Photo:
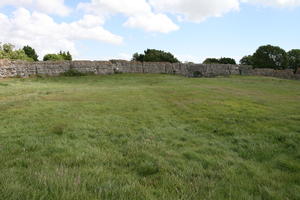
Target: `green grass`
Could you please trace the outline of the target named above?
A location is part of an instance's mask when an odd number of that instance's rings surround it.
[[[282,200],[300,199],[300,82],[296,81],[257,77],[239,77],[203,79],[191,79],[179,76],[161,75],[133,75],[124,74],[108,76],[66,77],[48,78],[16,79],[0,80],[0,199],[7,200],[70,200],[117,199],[140,200],[151,199],[219,199],[263,199]]]

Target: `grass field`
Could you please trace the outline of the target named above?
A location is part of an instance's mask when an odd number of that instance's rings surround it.
[[[123,74],[108,76],[65,77],[49,78],[13,79],[0,80],[0,200],[79,200],[112,199],[144,200],[153,199],[218,199],[230,199],[234,200],[251,199],[293,200],[300,199],[300,82],[296,81],[257,77],[240,77],[201,79],[191,79],[179,76],[161,75],[132,75]]]

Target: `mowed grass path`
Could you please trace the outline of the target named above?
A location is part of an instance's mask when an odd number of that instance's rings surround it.
[[[0,80],[0,200],[50,200],[139,199],[197,199],[263,199],[282,200],[300,199],[300,82],[296,81],[259,77],[240,77],[201,79],[191,79],[179,76],[161,75],[124,75],[101,76],[16,79]]]

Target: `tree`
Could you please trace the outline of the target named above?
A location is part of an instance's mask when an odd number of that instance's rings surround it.
[[[15,46],[9,43],[5,43],[7,44],[3,44],[2,48],[3,52],[8,54],[12,52],[13,52],[13,51],[15,47]]]
[[[46,61],[52,61],[67,60],[71,61],[72,60],[72,56],[69,51],[67,52],[63,52],[61,51],[57,54],[48,54],[44,56],[43,60]]]
[[[132,59],[133,61],[148,62],[165,62],[176,63],[180,61],[175,57],[175,56],[168,52],[160,51],[162,50],[150,49],[146,49],[148,50],[144,51],[144,54],[140,54],[136,53],[134,54]]]
[[[66,60],[68,60],[72,61],[73,57],[72,59],[72,56],[69,51],[67,53]]]
[[[133,55],[132,61],[138,61],[143,62],[144,60],[144,56],[145,55],[136,53],[134,54]]]
[[[0,59],[4,59],[19,60],[33,61],[33,59],[27,56],[23,49],[14,50],[14,45],[8,43],[6,44],[1,45],[1,42],[0,44]]]
[[[266,45],[258,48],[256,52],[254,53],[252,58],[253,64],[254,67],[259,68],[265,68],[282,69],[286,69],[288,66],[288,58],[287,54],[284,50],[277,46],[267,45]]]
[[[48,54],[44,56],[43,61],[57,61],[64,60],[64,59],[61,55],[57,54]]]
[[[299,69],[300,67],[300,49],[293,49],[291,50],[287,53],[289,61],[289,67],[295,70],[293,71],[296,71],[298,67]]]
[[[236,63],[236,62],[233,58],[229,58],[223,57],[219,59],[219,63],[222,64],[231,64],[235,65]]]
[[[220,59],[213,58],[209,58],[205,59],[206,60],[202,63],[204,64],[236,64],[236,61],[232,58],[221,57]]]
[[[253,60],[252,55],[247,55],[249,56],[245,56],[240,60],[240,64],[243,65],[253,65],[253,63],[252,58]]]
[[[213,58],[208,58],[204,60],[203,64],[219,64],[219,59]]]
[[[35,61],[38,61],[38,55],[36,53],[35,49],[34,49],[31,47],[27,45],[28,46],[25,46],[24,45],[23,50],[27,56],[31,58]]]

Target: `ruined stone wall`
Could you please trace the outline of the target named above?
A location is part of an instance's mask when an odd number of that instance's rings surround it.
[[[121,60],[113,60],[111,61],[110,61],[112,65],[113,72],[118,73],[144,73],[143,68],[143,63],[139,62],[132,62]]]
[[[11,61],[4,59],[2,60],[0,60],[0,78],[11,77],[17,76],[16,67],[12,65]]]
[[[187,67],[187,71],[186,75],[189,77],[212,77],[221,76],[238,75],[240,74],[238,65],[231,65],[209,64],[193,64],[195,65],[190,65]]]
[[[299,80],[300,80],[300,67],[298,68],[297,69],[295,75],[296,79]]]
[[[47,61],[45,62],[33,62],[32,64],[28,64],[36,68],[36,74],[46,75],[53,76],[57,76],[64,72],[68,71],[70,68],[71,61],[58,61],[60,62],[52,61]]]
[[[98,75],[112,74],[114,73],[113,69],[113,65],[111,62],[105,61],[72,61],[70,65],[70,69],[76,70],[83,73],[90,73]]]
[[[216,64],[192,64],[174,63],[148,62],[143,63],[141,62],[131,62],[122,60],[102,61],[57,61],[35,62],[20,61],[0,60],[0,78],[15,77],[29,77],[35,75],[40,75],[57,76],[71,69],[84,73],[89,73],[98,75],[102,75],[118,73],[143,73],[166,74],[176,74],[191,77],[210,77],[234,75],[245,75],[268,76],[291,79],[300,79],[300,72],[294,74],[292,70],[255,69],[251,66],[228,65]]]
[[[239,67],[240,73],[241,75],[256,76],[267,76],[280,78],[289,79],[295,79],[300,80],[300,76],[294,73],[295,72],[291,69],[281,70],[277,70],[266,68],[255,68],[254,70],[252,66],[241,66]]]
[[[30,76],[39,74],[42,75],[57,76],[64,72],[68,71],[70,68],[70,61],[61,61],[53,62],[55,61],[38,62],[16,61],[4,60],[0,60],[0,77],[2,78],[15,77],[30,77]]]

